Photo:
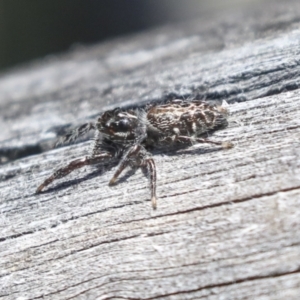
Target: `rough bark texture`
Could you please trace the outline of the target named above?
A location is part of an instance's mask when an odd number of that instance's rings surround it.
[[[298,0],[275,2],[247,10],[212,17],[207,20],[197,20],[182,25],[166,27],[87,48],[80,48],[59,57],[52,57],[2,75],[0,79],[0,155],[2,163],[0,174],[0,299],[300,299],[300,101],[299,78],[300,4]],[[184,151],[154,154],[158,169],[158,209],[153,212],[149,199],[148,181],[140,170],[124,178],[114,188],[107,185],[114,171],[112,167],[104,172],[100,169],[84,168],[53,184],[41,195],[33,194],[36,188],[57,166],[87,153],[89,146],[87,141],[62,148],[52,149],[54,140],[68,129],[96,116],[100,112],[116,105],[142,105],[149,101],[160,101],[172,98],[204,98],[210,101],[228,100],[231,112],[229,127],[214,134],[215,139],[231,140],[236,146],[231,150],[221,150],[211,146],[196,145]]]

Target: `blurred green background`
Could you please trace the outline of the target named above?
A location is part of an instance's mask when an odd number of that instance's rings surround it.
[[[43,56],[64,51],[75,44],[90,44],[110,38],[142,30],[170,22],[179,22],[206,15],[217,10],[223,10],[255,2],[256,0],[156,0],[30,0],[0,0],[0,71],[21,63]]]

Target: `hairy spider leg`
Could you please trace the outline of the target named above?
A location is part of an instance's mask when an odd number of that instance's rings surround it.
[[[109,183],[109,185],[113,185],[123,170],[130,164],[131,160],[131,158],[136,158],[139,153],[141,149],[141,145],[133,145],[135,146],[131,147],[130,148],[124,155],[122,159],[118,165],[115,173],[111,179]]]
[[[145,166],[147,170],[150,177],[151,200],[153,208],[156,209],[157,205],[156,188],[156,167],[153,159],[151,158],[145,158],[147,153],[145,148],[138,144],[131,147],[124,156],[119,164],[115,173],[109,183],[109,185],[113,185],[116,181],[118,177],[127,166],[132,165],[133,162],[136,166],[141,167]]]
[[[151,196],[151,200],[153,209],[156,209],[157,205],[156,188],[156,168],[154,160],[151,158],[149,158],[145,160],[146,164],[146,165],[148,173],[150,177],[150,182]]]
[[[114,156],[110,153],[108,152],[104,152],[94,156],[88,156],[71,161],[68,165],[61,168],[56,171],[49,177],[37,188],[36,193],[40,193],[43,189],[55,180],[63,177],[67,175],[73,171],[87,165],[91,165],[99,163],[103,161],[104,160],[110,159]]]
[[[96,128],[95,123],[91,122],[87,123],[85,123],[78,127],[74,129],[73,130],[62,137],[57,141],[56,146],[58,146],[62,144],[74,142],[80,137],[88,133],[89,131],[97,129]]]

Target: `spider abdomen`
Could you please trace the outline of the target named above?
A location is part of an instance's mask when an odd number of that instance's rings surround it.
[[[225,108],[211,105],[206,102],[195,100],[190,102],[179,100],[174,100],[164,105],[154,106],[149,109],[147,113],[147,119],[150,126],[150,137],[151,135],[151,130],[164,137],[181,136],[199,136],[207,132],[215,130],[227,126],[227,120],[226,118],[227,112]]]

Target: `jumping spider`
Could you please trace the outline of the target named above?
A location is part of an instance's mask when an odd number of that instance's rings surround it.
[[[75,170],[84,166],[108,162],[114,160],[119,162],[115,173],[108,184],[110,185],[114,184],[120,174],[127,166],[136,167],[144,167],[148,172],[150,177],[151,197],[152,205],[155,210],[157,204],[156,189],[156,168],[155,163],[151,155],[148,151],[154,148],[159,149],[174,148],[178,146],[186,147],[196,143],[208,143],[222,146],[224,148],[230,148],[234,145],[230,142],[225,142],[213,141],[204,137],[205,134],[228,126],[227,117],[226,101],[220,106],[211,105],[205,101],[195,100],[191,101],[177,100],[173,100],[163,104],[155,104],[149,105],[144,109],[131,109],[123,110],[119,108],[107,111],[101,114],[96,123],[88,123],[84,124],[70,133],[63,138],[62,142],[68,142],[76,140],[80,136],[85,134],[91,130],[96,130],[94,147],[91,155],[74,160],[67,165],[57,170],[36,189],[37,194],[56,179],[63,177]]]

